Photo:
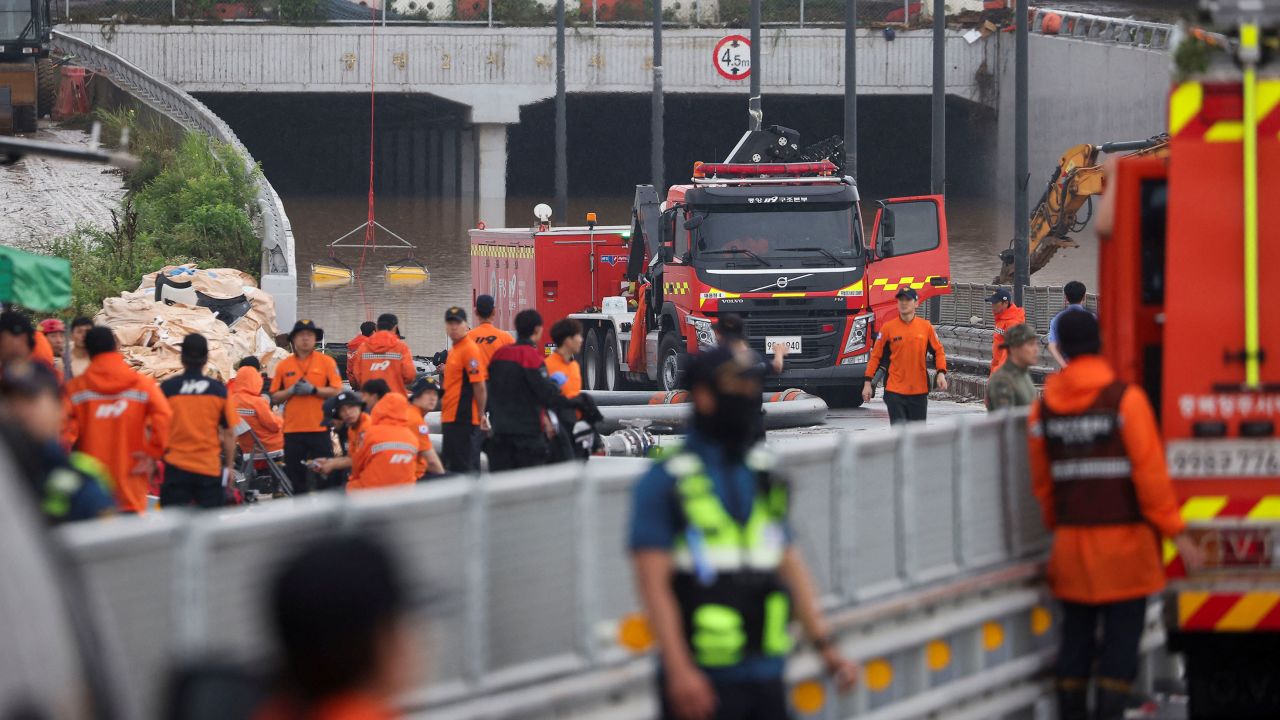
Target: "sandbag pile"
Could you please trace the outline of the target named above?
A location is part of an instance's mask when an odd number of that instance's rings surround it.
[[[163,379],[181,372],[180,345],[186,335],[197,332],[208,338],[210,354],[206,373],[225,381],[233,377],[235,364],[250,354],[258,357],[266,374],[270,374],[277,362],[288,355],[274,343],[277,332],[273,297],[257,287],[251,275],[238,270],[225,268],[201,269],[193,264],[167,267],[144,277],[138,289],[104,301],[103,310],[95,317],[94,322],[114,329],[123,356],[142,374]],[[190,302],[214,302],[247,300],[248,310],[227,324],[209,307]],[[162,274],[166,277],[162,290],[169,291],[174,284],[185,287],[181,292],[165,292],[165,300],[156,301],[156,277]],[[185,302],[171,299],[180,296]]]

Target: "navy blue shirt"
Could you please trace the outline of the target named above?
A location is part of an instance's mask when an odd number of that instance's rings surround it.
[[[672,550],[678,534],[684,531],[683,515],[675,489],[676,478],[669,473],[662,462],[656,462],[634,487],[628,546],[629,550]],[[738,523],[745,524],[750,516],[757,488],[756,473],[740,460],[731,460],[721,447],[691,431],[681,452],[693,452],[699,457],[719,499]],[[749,659],[738,665],[724,668],[703,668],[710,680],[717,682],[735,682],[776,679],[783,674],[785,659],[780,657],[759,657]],[[788,526],[785,533],[789,544],[792,535]]]

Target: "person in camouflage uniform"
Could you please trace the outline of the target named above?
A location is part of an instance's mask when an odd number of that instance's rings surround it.
[[[1008,352],[1008,361],[1004,363],[990,376],[987,387],[986,404],[989,411],[1030,405],[1037,398],[1037,391],[1030,375],[1030,369],[1039,358],[1039,337],[1028,324],[1018,324],[1007,331],[1002,345]]]

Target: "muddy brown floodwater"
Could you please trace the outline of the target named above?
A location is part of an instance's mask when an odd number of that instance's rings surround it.
[[[363,222],[366,216],[365,198],[357,196],[292,196],[284,202],[296,236],[299,273],[299,317],[314,319],[326,332],[326,340],[345,341],[355,335],[361,322],[384,312],[397,313],[405,339],[415,354],[431,354],[446,347],[442,318],[445,310],[455,304],[471,309],[469,248],[465,226],[460,223],[457,202],[436,199],[380,198],[377,203],[378,222],[418,246],[414,251],[337,249],[332,253],[357,270],[358,282],[340,287],[313,287],[310,281],[310,264],[330,257],[329,243]],[[947,201],[947,218],[953,276],[957,282],[989,282],[999,270],[998,252],[1008,246],[1012,219],[991,200],[957,197]],[[1061,284],[1078,278],[1091,287],[1096,284],[1096,242],[1091,229],[1079,235],[1080,249],[1060,252],[1050,265],[1032,278],[1035,285]],[[598,212],[600,224],[629,224],[631,197],[572,198],[568,212],[576,225],[588,210]],[[418,287],[397,286],[385,281],[384,266],[408,255],[422,261],[430,271],[430,281]],[[507,204],[507,226],[533,222],[532,207],[550,198],[511,198]],[[363,271],[359,271],[362,253],[364,257]],[[864,209],[875,204],[864,201]]]

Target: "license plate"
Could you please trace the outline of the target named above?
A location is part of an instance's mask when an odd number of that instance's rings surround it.
[[[1280,439],[1260,439],[1256,440],[1207,440],[1173,441],[1168,443],[1167,456],[1170,475],[1178,478],[1247,477],[1280,477]]]
[[[783,344],[788,348],[788,354],[795,353],[801,353],[802,349],[802,338],[799,336],[766,336],[765,349],[767,354],[772,354],[774,345]]]

